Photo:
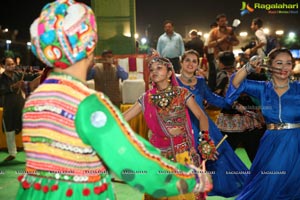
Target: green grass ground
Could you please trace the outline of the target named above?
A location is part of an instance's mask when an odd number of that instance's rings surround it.
[[[3,163],[2,160],[6,158],[8,154],[2,151],[0,154],[0,199],[7,200],[14,200],[18,189],[19,184],[16,178],[19,176],[19,172],[23,170],[25,166],[25,153],[21,151],[17,154],[17,158],[14,160],[9,162]],[[143,194],[135,190],[127,185],[118,183],[114,183],[115,192],[118,200],[141,200],[143,195]],[[241,158],[248,168],[250,167],[251,163],[246,154],[243,148],[238,148],[236,151],[237,155]],[[227,198],[215,196],[209,196],[206,200],[230,200],[235,198]]]

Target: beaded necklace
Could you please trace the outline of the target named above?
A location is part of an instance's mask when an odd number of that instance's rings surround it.
[[[188,77],[185,75],[183,74],[185,73],[181,73],[182,78],[186,80],[188,83],[192,83],[194,76],[194,75],[190,77]]]
[[[195,85],[189,85],[192,83],[194,76],[194,75],[191,77],[190,78],[185,75],[183,74],[185,73],[181,73],[181,77],[188,82],[188,85],[192,91],[193,90],[195,89]]]
[[[281,89],[285,88],[289,86],[289,79],[287,83],[283,85],[279,85],[275,84],[275,83],[272,78],[273,87],[276,89],[277,87],[277,89]]]
[[[168,108],[169,106],[176,94],[171,85],[170,85],[165,89],[161,90],[157,90],[156,93],[151,95],[151,102],[158,106],[159,108],[164,109]]]

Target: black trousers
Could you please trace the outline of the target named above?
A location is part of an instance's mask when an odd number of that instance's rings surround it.
[[[217,70],[216,70],[214,54],[207,54],[207,58],[209,66],[208,81],[208,87],[213,91],[215,91],[216,83]]]
[[[180,57],[176,57],[174,58],[168,58],[171,62],[173,66],[175,73],[179,74],[181,69],[179,58]]]

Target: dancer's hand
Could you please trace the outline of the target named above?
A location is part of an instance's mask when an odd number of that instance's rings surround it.
[[[200,131],[199,136],[199,142],[198,149],[204,161],[205,160],[216,160],[217,158],[218,153],[215,145],[213,140],[211,138],[210,140],[209,132],[207,131]]]
[[[25,81],[21,80],[19,81],[18,81],[10,86],[12,90],[13,89],[18,89],[24,87],[24,82]]]
[[[250,65],[254,68],[259,67],[263,64],[263,60],[260,56],[254,55],[256,56],[252,56],[249,61]]]
[[[246,66],[244,66],[247,73],[248,74],[249,74],[256,71],[256,68],[261,67],[263,63],[263,59],[259,56],[255,55],[256,56],[252,56],[249,61],[249,62],[244,65]]]
[[[197,182],[196,186],[194,188],[194,192],[197,193],[201,192],[201,193],[205,192],[209,192],[211,191],[213,187],[211,175],[206,172],[205,167],[205,162],[204,160],[201,166],[203,166],[202,169],[196,167],[192,165],[187,166],[190,167],[193,171],[194,174],[195,172],[195,177]]]

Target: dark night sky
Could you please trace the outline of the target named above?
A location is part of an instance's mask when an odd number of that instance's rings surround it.
[[[293,31],[300,33],[300,28],[299,24],[300,18],[300,14],[269,14],[264,10],[256,10],[252,13],[245,15],[241,17],[240,11],[243,0],[229,0],[225,1],[219,0],[210,0],[208,1],[200,0],[136,0],[136,14],[137,30],[140,35],[143,35],[147,27],[152,27],[147,30],[155,37],[158,37],[163,31],[162,24],[165,19],[169,19],[175,22],[175,31],[176,31],[183,35],[192,27],[199,28],[202,32],[206,32],[208,29],[210,24],[214,21],[217,14],[225,13],[230,24],[235,17],[241,19],[242,23],[238,30],[239,31],[250,31],[249,27],[252,19],[256,17],[262,18],[266,26],[272,26],[272,30],[279,29],[284,29],[286,32]],[[18,29],[19,31],[18,39],[27,40],[29,39],[29,26],[38,15],[46,2],[51,2],[51,0],[4,0],[0,2],[1,7],[0,22],[1,28]],[[251,5],[255,2],[262,3],[297,3],[299,0],[259,0],[257,1],[250,0],[244,1]],[[90,5],[90,0],[80,0],[80,2],[86,2]]]
[[[29,40],[30,37],[29,32],[29,28],[34,19],[38,17],[41,11],[41,10],[46,3],[52,2],[55,0],[5,0],[0,2],[1,11],[0,14],[0,24],[2,27],[2,29],[7,28],[11,30],[17,29],[19,32],[17,39],[24,40]],[[90,0],[79,0],[79,2],[85,2],[90,3]]]
[[[163,33],[162,22],[166,19],[172,20],[175,24],[175,30],[182,34],[184,34],[191,29],[185,30],[192,26],[199,27],[203,33],[209,30],[209,25],[214,22],[217,15],[221,13],[226,14],[230,25],[235,18],[240,19],[242,23],[238,29],[238,31],[246,31],[251,32],[250,28],[251,20],[256,17],[260,17],[264,22],[265,26],[272,26],[272,30],[283,29],[287,31],[297,31],[300,35],[300,9],[298,9],[299,14],[269,14],[264,10],[256,10],[252,13],[241,16],[240,14],[240,10],[242,6],[242,0],[210,0],[205,2],[204,0],[183,0],[179,1],[169,0],[153,0],[149,1],[141,0],[136,0],[137,8],[136,15],[137,13],[137,28],[139,32],[142,32],[150,23],[154,33]],[[260,0],[256,1],[250,0],[243,0],[251,5],[255,2],[264,3],[295,3],[300,1],[294,0]]]

